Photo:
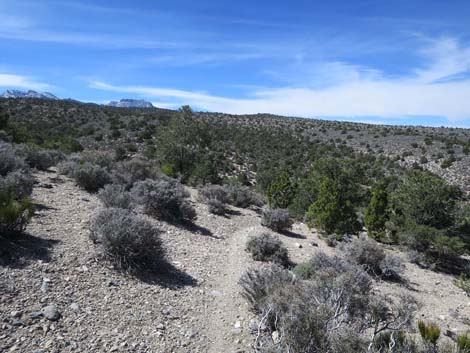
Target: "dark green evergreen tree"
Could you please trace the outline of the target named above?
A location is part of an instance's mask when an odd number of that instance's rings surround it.
[[[369,236],[376,237],[385,230],[385,224],[389,217],[388,204],[388,198],[389,198],[386,184],[381,182],[376,185],[373,190],[371,199],[365,213],[365,225],[367,229]]]

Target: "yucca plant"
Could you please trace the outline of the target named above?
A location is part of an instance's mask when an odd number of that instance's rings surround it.
[[[435,347],[440,336],[441,330],[440,332],[440,328],[437,324],[431,323],[426,323],[423,321],[419,321],[418,324],[419,331],[421,336],[423,340],[426,344],[429,344]]]
[[[457,339],[457,343],[458,353],[470,353],[470,333],[466,333],[466,334],[459,335]]]

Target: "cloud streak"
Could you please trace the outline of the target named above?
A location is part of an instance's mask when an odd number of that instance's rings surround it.
[[[52,87],[48,84],[39,82],[25,76],[10,74],[0,74],[0,87],[10,87],[23,89],[42,90],[49,89]]]
[[[268,113],[308,117],[370,117],[387,118],[425,116],[438,116],[447,118],[449,122],[463,122],[470,127],[470,79],[467,75],[470,71],[470,49],[461,47],[455,39],[443,38],[433,41],[431,45],[419,52],[426,57],[427,66],[412,70],[409,76],[397,78],[388,78],[379,71],[339,62],[324,63],[324,72],[317,68],[329,84],[315,88],[308,87],[308,81],[302,86],[290,86],[278,88],[256,89],[248,90],[243,98],[224,97],[207,93],[148,86],[118,86],[103,82],[92,82],[89,87],[115,92],[137,95],[157,100],[167,105],[175,106],[189,104],[203,110],[241,114],[258,113]],[[462,74],[464,78],[457,80],[447,78]]]

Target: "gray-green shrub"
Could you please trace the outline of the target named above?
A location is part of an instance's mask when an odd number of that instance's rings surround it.
[[[277,232],[281,232],[290,229],[293,223],[288,210],[286,209],[272,209],[268,207],[263,207],[262,213],[261,224]]]
[[[111,178],[109,173],[103,167],[85,162],[84,164],[80,164],[76,170],[74,171],[72,177],[76,180],[77,185],[89,192],[96,192],[107,184],[111,183]]]
[[[282,242],[278,238],[267,233],[264,233],[257,236],[251,237],[248,240],[246,244],[246,249],[252,256],[254,260],[268,262],[272,262],[284,267],[287,267],[290,263],[288,255],[288,250],[283,246]]]
[[[93,220],[91,224],[91,228],[90,237],[93,242],[99,245],[104,255],[114,262],[121,269],[131,271],[149,271],[162,269],[165,263],[165,251],[159,236],[159,231],[149,222],[140,218],[133,213],[127,210],[115,208],[108,208],[99,212]]]
[[[119,208],[126,209],[130,209],[132,205],[132,197],[129,191],[126,190],[125,186],[121,185],[113,184],[109,184],[104,186],[98,193],[98,197],[106,207]]]
[[[143,206],[146,213],[160,219],[175,221],[193,221],[196,217],[196,212],[188,200],[189,194],[177,180],[171,179],[152,180],[148,179],[136,183],[132,189],[131,192],[136,203]]]
[[[226,206],[229,201],[229,197],[224,187],[217,185],[206,185],[200,189],[198,193],[199,199],[203,202],[207,204],[209,212],[213,214],[222,215],[226,213],[227,206]]]

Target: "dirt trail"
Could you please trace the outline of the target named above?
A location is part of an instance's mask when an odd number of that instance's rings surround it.
[[[152,220],[159,229],[168,252],[168,260],[174,268],[170,277],[144,280],[122,274],[114,269],[108,262],[100,260],[95,248],[88,238],[88,222],[101,206],[97,197],[81,190],[69,179],[55,173],[36,173],[38,182],[33,193],[34,201],[39,205],[37,213],[15,253],[16,261],[0,267],[0,352],[42,352],[47,353],[72,352],[201,353],[219,353],[252,352],[253,337],[250,333],[250,321],[255,319],[239,292],[238,280],[245,269],[257,265],[244,250],[247,238],[268,230],[260,225],[259,215],[255,211],[233,208],[230,216],[222,217],[209,214],[205,206],[193,200],[198,216],[196,229],[187,229]],[[405,292],[414,296],[424,304],[416,317],[438,322],[443,329],[465,329],[470,315],[470,302],[461,289],[456,287],[451,276],[424,270],[407,263],[405,275],[413,284],[413,292],[393,283],[375,283],[381,290],[394,295]],[[295,223],[291,234],[278,235],[288,249],[291,259],[297,262],[305,261],[315,252],[321,250],[331,254],[341,252],[328,246],[303,224]],[[49,304],[56,305],[61,315],[59,321],[51,322],[43,318],[32,318],[32,314]],[[46,290],[40,289],[44,281],[48,283]]]
[[[257,234],[260,230],[260,226],[253,225],[239,230],[230,236],[227,246],[226,259],[221,265],[221,270],[220,279],[214,284],[214,294],[218,297],[215,303],[216,307],[209,322],[210,327],[210,331],[214,333],[209,353],[232,352],[237,352],[241,350],[237,347],[250,340],[249,331],[249,314],[244,301],[239,294],[240,290],[238,283],[240,277],[251,261],[244,250],[245,243],[249,235]],[[227,350],[231,342],[233,345],[233,349]]]

